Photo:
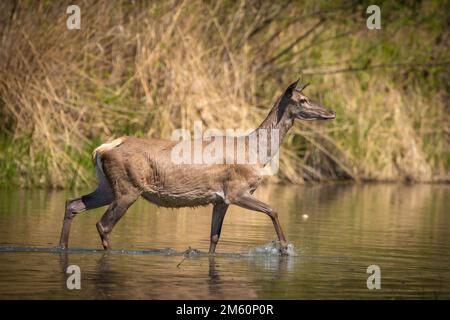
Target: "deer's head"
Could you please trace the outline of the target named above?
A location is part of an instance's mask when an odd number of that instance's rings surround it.
[[[299,79],[288,87],[281,98],[279,112],[284,114],[286,112],[288,116],[294,119],[309,120],[330,120],[335,118],[336,116],[335,112],[326,108],[318,102],[311,99],[302,92],[309,84],[304,85],[299,88],[297,87]],[[278,118],[279,120],[281,117],[281,113]]]

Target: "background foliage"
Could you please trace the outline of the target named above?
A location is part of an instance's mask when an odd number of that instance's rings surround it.
[[[253,128],[265,117],[276,98],[288,84],[300,76],[303,82],[312,82],[307,93],[338,113],[337,120],[325,123],[299,123],[285,142],[281,158],[281,172],[274,180],[295,182],[342,180],[436,181],[447,180],[450,162],[449,141],[449,1],[377,1],[382,13],[382,30],[366,29],[368,1],[231,1],[75,1],[81,7],[81,30],[66,30],[68,1],[0,1],[0,185],[7,186],[78,187],[93,183],[94,175],[90,159],[90,151],[103,141],[123,134],[169,138],[173,129],[181,127],[191,128],[194,120],[202,120],[204,128]]]

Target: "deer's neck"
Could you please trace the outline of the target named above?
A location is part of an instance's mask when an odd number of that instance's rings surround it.
[[[267,140],[266,146],[267,150],[266,156],[267,155],[266,161],[262,161],[263,165],[267,164],[276,154],[279,150],[284,138],[293,125],[294,121],[288,114],[287,112],[283,112],[283,108],[281,98],[275,104],[266,118],[254,132],[258,134],[259,136],[258,140],[260,140],[261,136],[265,136]],[[259,150],[259,152],[265,152],[265,150]]]

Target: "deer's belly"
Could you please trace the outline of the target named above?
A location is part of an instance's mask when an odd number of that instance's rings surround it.
[[[207,194],[203,194],[199,195],[194,191],[187,191],[189,192],[177,193],[170,193],[170,194],[162,192],[157,193],[155,192],[144,192],[142,195],[145,199],[159,206],[164,207],[178,208],[183,207],[190,207],[203,206],[223,200],[219,193],[212,192]]]

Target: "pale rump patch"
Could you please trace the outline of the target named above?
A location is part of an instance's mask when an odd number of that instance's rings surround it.
[[[120,145],[125,141],[127,137],[120,137],[109,142],[102,144],[98,147],[92,152],[92,158],[96,171],[97,178],[100,184],[105,183],[106,183],[105,175],[104,174],[101,161],[101,157],[100,156],[105,152],[119,146]]]
[[[98,152],[100,155],[106,151],[110,150],[122,144],[126,139],[126,137],[120,137],[109,142],[102,144],[94,150],[92,154],[92,158],[94,161],[95,164],[95,158]]]

